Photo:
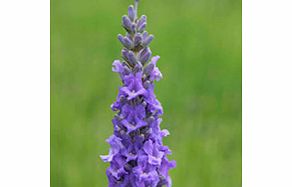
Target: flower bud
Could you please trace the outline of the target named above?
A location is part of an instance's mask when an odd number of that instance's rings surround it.
[[[133,5],[130,5],[128,9],[128,15],[131,21],[134,21],[135,19],[135,11]]]
[[[124,37],[120,34],[118,34],[118,38],[121,43],[123,43],[123,39]]]
[[[132,73],[131,72],[131,71],[127,65],[126,66],[126,62],[123,62],[124,72],[126,74]]]
[[[129,60],[129,51],[126,49],[122,49],[122,56],[125,61],[129,63],[130,63],[131,66],[134,66],[134,62],[133,64],[132,61]]]
[[[137,27],[139,27],[143,24],[146,23],[147,19],[148,18],[144,15],[143,14],[139,20],[138,19]]]
[[[137,31],[139,32],[143,32],[146,28],[146,24],[147,26],[146,21],[145,23],[141,24],[143,25],[137,26]]]
[[[134,47],[136,47],[141,43],[142,39],[142,35],[139,33],[137,33],[134,38]]]
[[[151,72],[154,68],[154,64],[153,63],[149,63],[144,69],[143,71],[145,75],[148,75],[146,76],[150,75]]]
[[[137,64],[137,60],[134,53],[131,51],[129,51],[128,55],[128,59],[131,64]]]
[[[133,70],[134,73],[137,73],[142,71],[143,66],[138,60]]]
[[[148,34],[147,30],[146,32],[145,30],[142,35],[143,40],[147,38]]]
[[[133,47],[133,42],[127,35],[124,39],[126,47],[127,46],[129,46],[128,50],[129,49],[132,49]]]
[[[147,47],[148,48],[143,49],[139,54],[139,61],[144,65],[150,58],[152,54],[151,50]]]
[[[150,35],[144,39],[142,45],[145,47],[149,45],[153,39],[155,37],[152,35]]]
[[[131,21],[128,16],[124,15],[122,18],[122,26],[129,32],[134,32],[133,27],[133,25]]]
[[[129,38],[128,36],[124,37],[120,34],[118,36],[119,41],[123,44],[122,45],[128,49],[132,49],[133,47],[133,43]]]

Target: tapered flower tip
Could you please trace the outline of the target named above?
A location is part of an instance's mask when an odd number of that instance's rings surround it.
[[[134,21],[135,17],[135,10],[133,5],[130,5],[128,9],[128,15],[131,20]]]

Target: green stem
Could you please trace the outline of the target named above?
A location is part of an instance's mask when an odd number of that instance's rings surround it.
[[[139,0],[135,0],[134,4],[135,14],[136,18],[134,19],[138,18],[138,6]]]

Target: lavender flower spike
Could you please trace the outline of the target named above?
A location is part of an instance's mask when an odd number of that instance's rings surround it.
[[[154,187],[171,186],[171,180],[168,174],[168,170],[175,167],[175,161],[169,161],[166,156],[171,153],[167,146],[163,146],[162,138],[170,134],[166,129],[160,130],[161,117],[163,110],[161,105],[154,93],[154,81],[158,81],[163,77],[156,64],[159,59],[159,55],[151,58],[152,54],[149,45],[153,38],[153,35],[149,35],[145,30],[146,24],[146,16],[142,15],[139,19],[137,13],[138,0],[135,0],[134,6],[130,5],[128,9],[128,16],[123,16],[122,21],[122,25],[127,32],[126,36],[117,35],[123,47],[122,52],[123,61],[115,60],[113,64],[113,71],[119,73],[123,84],[119,91],[116,102],[112,103],[111,109],[117,113],[113,119],[114,133],[107,141],[111,147],[108,155],[101,156],[102,160],[110,163],[110,167],[106,171],[109,183],[108,187]]]

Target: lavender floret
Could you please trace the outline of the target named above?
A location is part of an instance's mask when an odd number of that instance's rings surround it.
[[[124,15],[122,18],[122,24],[124,28],[125,28],[127,32],[132,33],[134,33],[135,28],[133,24],[128,16]]]
[[[114,128],[114,133],[107,140],[111,147],[108,155],[101,156],[102,160],[110,163],[110,167],[106,171],[109,183],[108,187],[154,187],[171,186],[171,179],[168,174],[168,170],[175,167],[175,161],[169,161],[167,155],[172,153],[168,147],[163,145],[162,138],[169,135],[168,129],[160,130],[161,117],[163,110],[161,105],[154,93],[154,81],[158,81],[163,77],[156,64],[160,57],[158,55],[151,58],[152,52],[148,46],[153,39],[153,35],[149,35],[146,31],[146,16],[142,16],[138,20],[137,11],[138,0],[135,0],[135,6],[129,6],[128,11],[128,16],[123,16],[122,20],[122,24],[127,32],[125,37],[119,34],[118,38],[124,47],[122,50],[122,57],[124,61],[114,60],[112,70],[120,75],[123,85],[120,87],[117,99],[111,106],[112,110],[117,112],[112,121]]]
[[[135,9],[134,11],[134,6],[132,5],[130,5],[128,9],[128,15],[132,22],[133,21],[134,21],[136,16]]]
[[[151,48],[146,47],[148,48],[145,48],[139,52],[138,57],[139,57],[139,61],[143,64],[145,64],[147,61],[148,63],[148,61],[151,57],[152,53],[150,49]]]
[[[140,33],[136,33],[138,34],[135,34],[134,39],[134,47],[138,47],[141,43],[143,38],[141,34]]]
[[[148,35],[150,36],[145,37],[145,39],[143,39],[143,46],[146,47],[149,45],[154,38],[154,36],[152,35]]]
[[[130,49],[131,49],[135,46],[132,45],[134,45],[130,38],[128,36],[124,37],[120,34],[119,33],[118,38],[119,40],[125,48]]]

